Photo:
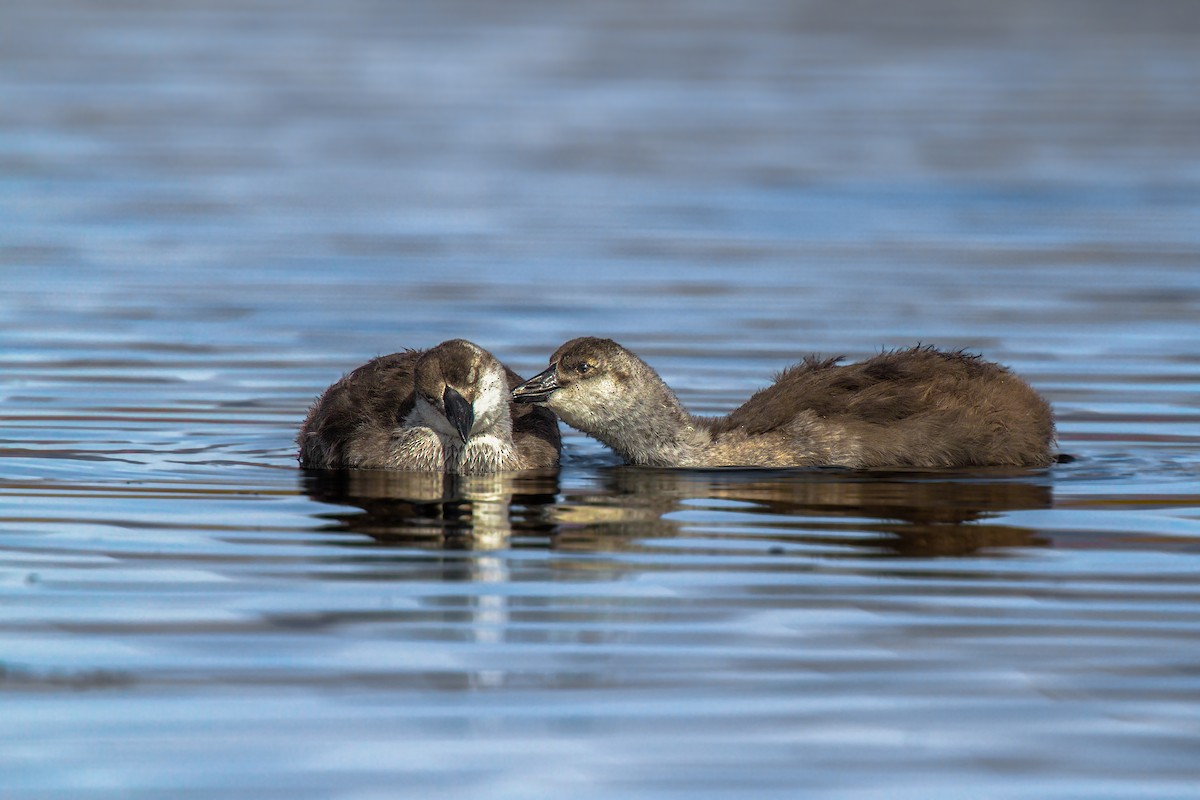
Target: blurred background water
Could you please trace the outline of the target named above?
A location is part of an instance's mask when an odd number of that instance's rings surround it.
[[[1185,0],[1009,2],[480,3],[5,0],[0,13],[0,797],[198,797],[1200,797],[1200,138],[1200,6]],[[530,375],[564,339],[583,334],[610,335],[645,356],[697,413],[728,411],[785,365],[812,351],[857,358],[918,341],[973,349],[1016,368],[1055,404],[1066,465],[1022,473],[675,472],[621,468],[601,446],[569,431],[561,473],[460,480],[385,474],[301,475],[290,440],[310,401],[344,371],[378,354],[467,336]]]

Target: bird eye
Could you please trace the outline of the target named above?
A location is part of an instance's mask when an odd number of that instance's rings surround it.
[[[581,374],[585,374],[591,371],[594,367],[593,365],[587,362],[580,362],[576,367],[576,371]]]

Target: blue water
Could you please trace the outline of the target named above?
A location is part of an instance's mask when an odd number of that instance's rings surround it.
[[[1200,798],[1200,148],[1200,10],[1189,2],[853,5],[842,3],[377,3],[7,0],[0,12],[0,780],[7,798],[781,797]],[[856,358],[917,341],[971,349],[1015,368],[1054,403],[1066,465],[1021,472],[664,471],[624,468],[599,444],[567,429],[560,473],[463,479],[385,474],[302,475],[291,439],[310,402],[345,371],[381,353],[470,337],[528,376],[568,337],[611,336],[646,357],[696,413],[727,412],[785,366],[812,352]]]

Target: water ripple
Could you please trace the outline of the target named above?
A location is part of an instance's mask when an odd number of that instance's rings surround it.
[[[1123,5],[906,3],[899,11],[833,3],[416,5],[265,0],[170,3],[6,0],[0,36],[0,700],[0,795],[22,797],[162,798],[576,797],[940,797],[972,792],[994,798],[1195,798],[1200,730],[1200,398],[1194,330],[1200,315],[1197,6],[1168,0],[1129,11]],[[559,342],[584,333],[615,337],[646,357],[696,413],[723,414],[809,352],[858,358],[919,341],[981,352],[1016,369],[1053,401],[1066,461],[1035,471],[652,470],[624,468],[602,445],[568,430],[561,472],[474,478],[297,470],[292,435],[311,401],[342,373],[376,355],[464,335],[485,345],[524,375],[540,370]]]

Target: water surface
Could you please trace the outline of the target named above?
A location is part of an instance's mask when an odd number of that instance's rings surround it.
[[[584,4],[171,3],[8,0],[0,14],[0,770],[4,797],[913,797],[1197,797],[1200,784],[1200,181],[1198,11],[1191,3],[1011,3],[993,9],[930,1],[895,9],[846,3]],[[297,471],[291,438],[311,399],[346,370],[378,354],[464,335],[531,375],[567,337],[610,335],[647,357],[698,414],[728,411],[785,366],[811,351],[857,358],[918,341],[979,351],[1018,370],[1054,403],[1067,463],[1048,470],[953,473],[631,469],[571,431],[560,473],[467,478]]]

